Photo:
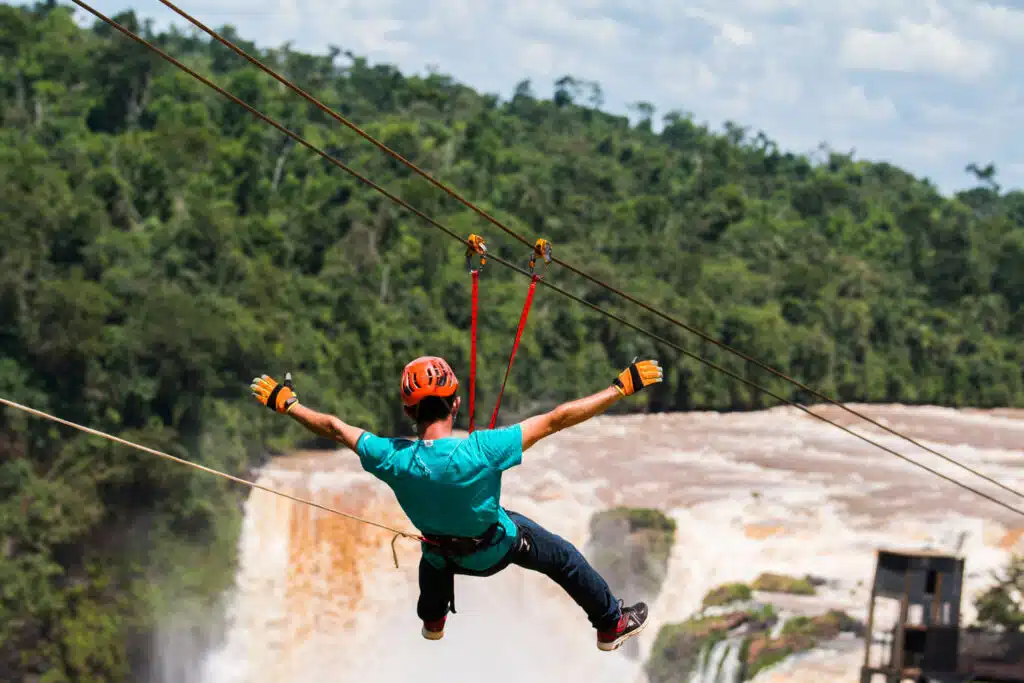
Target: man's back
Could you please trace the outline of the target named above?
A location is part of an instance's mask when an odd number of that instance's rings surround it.
[[[522,462],[522,433],[518,424],[501,429],[478,431],[465,438],[447,437],[434,440],[414,440],[402,438],[386,438],[366,433],[359,439],[356,449],[364,469],[389,485],[410,521],[424,534],[473,537],[481,535],[496,522],[500,525],[497,545],[461,559],[459,563],[471,568],[475,565],[486,566],[493,561],[492,555],[502,556],[516,536],[516,527],[500,504],[502,472]]]

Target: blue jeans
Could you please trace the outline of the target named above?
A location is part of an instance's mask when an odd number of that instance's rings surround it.
[[[607,583],[572,544],[519,513],[506,511],[519,530],[519,538],[502,561],[484,572],[477,572],[460,567],[449,561],[445,569],[438,569],[421,557],[419,568],[420,595],[417,605],[417,614],[423,621],[435,621],[446,615],[450,609],[454,614],[454,575],[491,576],[501,571],[511,564],[542,573],[557,583],[583,610],[596,630],[608,630],[615,626],[620,615],[620,608]]]

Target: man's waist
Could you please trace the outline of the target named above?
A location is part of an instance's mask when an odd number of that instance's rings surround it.
[[[457,557],[468,555],[491,547],[497,544],[507,535],[501,521],[497,520],[480,533],[475,535],[459,535],[428,533],[424,533],[424,537],[427,541],[426,546],[432,551],[442,556]]]

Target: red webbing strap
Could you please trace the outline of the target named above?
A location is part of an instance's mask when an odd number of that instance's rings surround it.
[[[471,434],[474,430],[475,400],[475,392],[477,368],[477,340],[478,318],[478,305],[479,271],[475,269],[470,272],[472,277],[471,316],[471,349],[469,391],[469,431]]]
[[[539,275],[533,274],[519,323],[510,357],[504,378],[491,419],[489,428],[493,429],[495,425],[500,408],[502,396],[509,377],[514,358],[522,337],[534,296]]]

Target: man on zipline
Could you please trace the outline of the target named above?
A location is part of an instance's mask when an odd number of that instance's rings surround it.
[[[358,454],[363,468],[391,487],[403,511],[423,535],[417,614],[423,622],[422,636],[433,641],[442,638],[448,610],[454,613],[454,575],[492,576],[512,563],[544,574],[559,584],[585,612],[596,632],[598,649],[613,651],[627,639],[640,633],[648,623],[648,607],[642,601],[628,607],[614,597],[606,582],[572,544],[520,514],[505,510],[500,504],[502,472],[522,463],[522,453],[544,438],[602,413],[619,400],[663,380],[663,371],[657,361],[633,362],[602,392],[560,405],[551,411],[500,429],[475,431],[466,438],[452,437],[453,424],[462,400],[456,394],[459,383],[448,363],[439,357],[420,357],[406,365],[401,378],[400,393],[406,415],[416,423],[417,439],[384,438],[350,425],[333,415],[318,412],[299,404],[288,372],[282,385],[266,375],[253,379],[252,394],[267,408],[286,414],[316,434],[341,442]]]

